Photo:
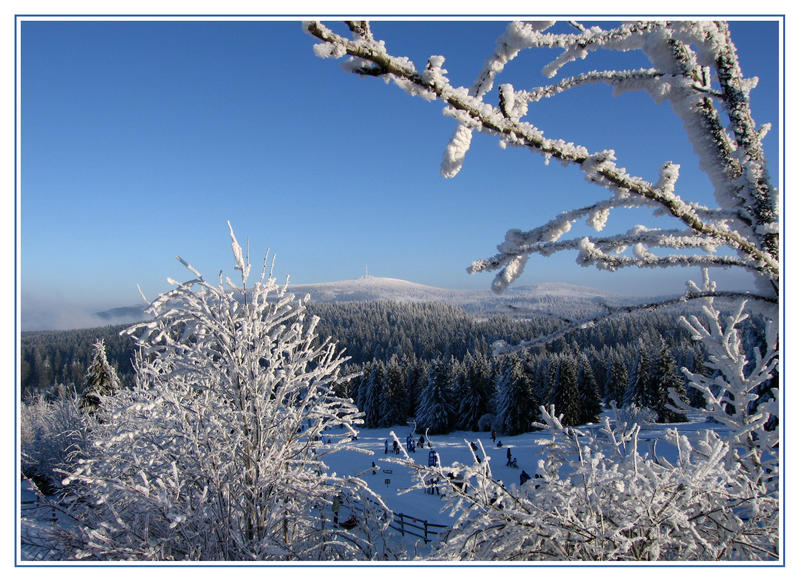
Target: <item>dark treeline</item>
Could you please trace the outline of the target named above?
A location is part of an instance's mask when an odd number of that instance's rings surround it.
[[[21,358],[19,371],[23,400],[57,385],[74,386],[80,393],[84,389],[86,372],[93,356],[93,345],[99,338],[104,340],[108,359],[115,367],[123,384],[130,385],[133,379],[133,369],[132,362],[134,346],[133,340],[127,335],[120,336],[120,331],[126,329],[126,324],[96,328],[60,331],[47,331],[25,332],[21,333]]]
[[[440,432],[494,428],[507,435],[529,430],[531,422],[538,418],[538,405],[554,405],[568,425],[595,421],[602,407],[614,401],[619,405],[650,409],[660,422],[681,420],[665,406],[671,389],[689,399],[698,397],[688,387],[679,369],[702,370],[704,358],[700,344],[692,341],[687,332],[676,324],[675,315],[667,311],[646,312],[619,317],[570,334],[545,346],[509,357],[491,357],[491,343],[500,339],[513,343],[552,332],[562,323],[556,318],[540,314],[523,320],[497,315],[480,319],[455,306],[427,303],[357,302],[333,304],[311,304],[308,311],[320,317],[318,335],[331,337],[351,356],[345,372],[361,374],[341,388],[363,410],[367,427],[390,426],[416,420],[419,428]],[[24,399],[59,384],[73,385],[80,393],[84,387],[86,370],[92,357],[92,343],[103,338],[109,360],[116,368],[123,385],[132,383],[133,340],[119,332],[127,326],[111,326],[96,329],[22,333],[20,373]],[[748,345],[757,345],[759,338],[749,337]]]

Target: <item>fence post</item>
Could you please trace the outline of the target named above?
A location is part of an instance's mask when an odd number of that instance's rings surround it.
[[[403,536],[405,535],[404,528],[404,517],[405,517],[403,513],[402,514],[401,512],[400,517],[401,535]]]
[[[427,544],[429,540],[428,539],[428,524],[427,520],[425,520],[423,521],[424,525],[424,540],[425,544]]]

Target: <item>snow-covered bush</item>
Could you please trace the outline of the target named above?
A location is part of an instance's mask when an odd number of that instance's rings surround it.
[[[34,481],[43,493],[51,493],[58,489],[62,476],[58,471],[68,471],[75,467],[75,453],[85,447],[92,422],[81,410],[81,399],[75,390],[61,385],[49,391],[56,395],[51,399],[42,394],[27,402],[22,402],[20,406],[20,435],[21,469],[25,477]]]
[[[153,320],[126,330],[137,338],[136,382],[132,389],[99,395],[98,424],[79,468],[64,479],[80,490],[75,494],[90,503],[76,503],[71,510],[81,524],[72,557],[90,559],[203,560],[297,560],[381,558],[387,550],[381,544],[386,509],[360,478],[328,474],[324,456],[348,448],[362,419],[351,400],[335,396],[344,357],[329,340],[319,341],[315,334],[316,318],[305,319],[305,303],[287,292],[287,286],[277,284],[265,260],[261,276],[253,286],[248,283],[251,266],[231,228],[232,251],[242,282],[238,285],[220,273],[219,284],[211,284],[189,264],[180,259],[194,277],[157,297],[147,309]],[[331,508],[335,498],[358,514],[358,522],[351,530],[333,528]]]
[[[779,431],[769,426],[770,418],[778,418],[780,409],[777,389],[769,386],[778,365],[777,327],[768,322],[764,354],[756,348],[752,355],[745,353],[739,327],[749,316],[744,311],[744,301],[731,315],[723,316],[717,309],[710,297],[703,308],[704,322],[698,316],[682,317],[680,322],[692,332],[694,339],[702,341],[708,353],[707,367],[710,374],[692,373],[685,369],[683,371],[690,381],[690,386],[701,393],[706,403],[703,413],[729,430],[727,462],[731,465],[741,465],[755,483],[768,482],[772,491],[777,490],[779,462]],[[674,409],[680,412],[694,412],[692,408],[679,399],[674,399]]]
[[[636,424],[640,426],[646,426],[657,422],[659,415],[649,408],[645,407],[640,408],[635,405],[629,405],[617,410],[617,417],[620,421],[631,425]]]

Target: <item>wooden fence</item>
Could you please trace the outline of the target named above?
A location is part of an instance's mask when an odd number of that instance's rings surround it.
[[[401,513],[395,513],[389,526],[402,534],[400,535],[409,535],[421,538],[426,544],[432,540],[432,536],[438,535],[449,526],[441,524],[431,523],[426,520],[416,518],[412,516]]]

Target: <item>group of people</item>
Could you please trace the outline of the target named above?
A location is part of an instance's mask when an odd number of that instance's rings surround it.
[[[410,434],[406,438],[406,450],[411,453],[415,453],[417,446],[422,448],[425,444],[424,436],[420,436],[419,440],[415,441]],[[400,443],[394,438],[391,447],[393,454],[398,455],[400,452]],[[388,439],[385,439],[384,444],[384,454],[389,454],[389,443]]]
[[[507,459],[506,466],[517,469],[519,468],[517,458],[512,455],[511,449],[510,447],[506,449],[506,457]],[[523,469],[520,474],[519,478],[521,487],[526,482],[531,479],[531,476]],[[502,448],[503,446],[502,441],[498,440],[496,430],[491,431],[491,438],[498,448]],[[537,479],[539,476],[537,473]]]

